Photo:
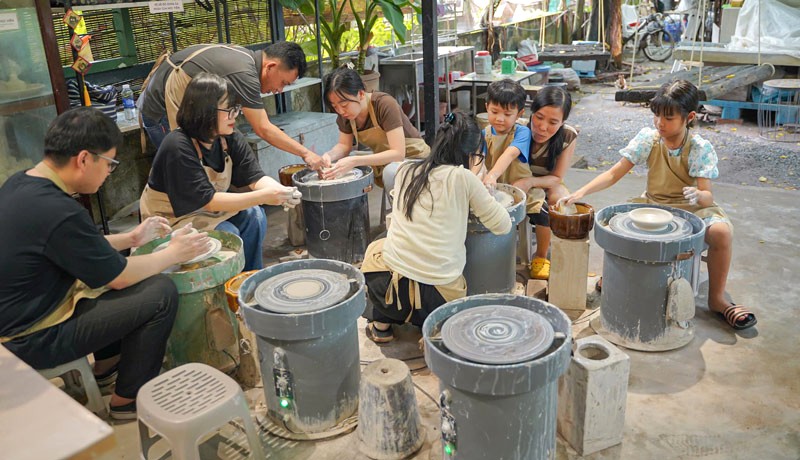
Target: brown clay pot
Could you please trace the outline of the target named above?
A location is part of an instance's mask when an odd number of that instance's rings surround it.
[[[594,221],[594,211],[593,207],[585,203],[575,203],[578,213],[571,215],[567,215],[556,212],[552,207],[549,211],[550,227],[554,235],[563,239],[581,239],[587,237],[593,227]]]
[[[307,165],[303,164],[296,164],[285,166],[279,169],[279,182],[284,186],[290,187],[294,185],[292,179],[293,174],[307,168]]]

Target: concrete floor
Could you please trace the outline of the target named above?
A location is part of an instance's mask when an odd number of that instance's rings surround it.
[[[593,459],[697,459],[712,460],[745,459],[800,459],[800,361],[797,357],[796,318],[794,303],[800,300],[800,243],[797,192],[723,184],[714,186],[716,200],[727,210],[735,225],[734,257],[727,291],[736,302],[751,307],[760,321],[754,329],[737,333],[706,309],[707,281],[702,284],[695,317],[696,338],[680,350],[656,353],[626,351],[632,359],[623,443],[584,458]],[[429,395],[438,395],[438,380],[426,369],[417,345],[420,335],[413,327],[402,328],[396,342],[379,348],[364,336],[362,319],[359,328],[362,362],[388,357],[404,359],[412,370],[418,406],[428,438],[413,459],[440,459],[439,411]],[[261,431],[268,458],[278,460],[300,460],[367,459],[356,451],[357,438],[354,432],[328,441],[302,442],[280,439]],[[202,446],[203,458],[243,458],[240,444],[245,438],[234,428],[228,426]],[[646,178],[630,175],[611,189],[589,197],[588,201],[596,210],[641,194]],[[117,446],[102,459],[133,459],[139,456],[137,423],[115,424]],[[277,209],[269,214],[270,230],[264,255],[273,261],[289,253],[285,231],[286,214]],[[571,169],[565,182],[573,190],[590,180],[597,172]],[[248,390],[256,420],[264,420],[262,388]],[[602,273],[602,250],[592,242],[589,273]],[[556,459],[582,458],[559,438]],[[579,320],[572,329],[576,338],[594,334],[587,321]],[[377,222],[380,195],[378,190],[371,192],[371,211],[373,223]]]

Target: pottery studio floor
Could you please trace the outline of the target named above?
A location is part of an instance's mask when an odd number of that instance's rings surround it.
[[[800,458],[800,362],[797,358],[796,304],[800,298],[798,275],[800,271],[800,216],[784,211],[796,209],[796,193],[775,189],[760,189],[744,186],[717,184],[714,193],[735,224],[734,255],[727,292],[738,302],[752,307],[760,323],[749,331],[735,332],[706,309],[707,276],[703,278],[700,295],[696,300],[696,337],[680,350],[656,353],[628,352],[631,362],[623,443],[586,457],[590,459],[795,459]],[[427,369],[417,344],[420,334],[413,327],[403,328],[394,343],[379,347],[365,337],[363,318],[359,323],[361,361],[366,362],[386,357],[403,359],[412,371],[418,405],[427,439],[415,459],[440,459],[439,412],[430,395],[438,395],[438,381]],[[367,459],[357,451],[355,432],[325,441],[290,441],[261,432],[268,459],[283,460]],[[202,445],[203,458],[245,458],[245,437],[230,425]],[[265,255],[269,263],[275,263],[292,249],[286,242],[286,214],[277,209],[270,213]],[[117,445],[101,459],[139,459],[137,423],[114,424]],[[644,187],[644,178],[630,175],[610,190],[589,197],[596,210],[640,194]],[[247,391],[255,419],[263,421],[265,409],[261,387]],[[573,190],[596,176],[596,171],[570,170],[565,183]],[[602,250],[592,242],[589,273],[602,273]],[[579,458],[572,448],[559,438],[556,459]],[[585,317],[573,326],[575,339],[593,334]],[[378,224],[380,190],[374,190],[370,197],[373,226]],[[593,278],[586,283],[591,302],[595,300]]]

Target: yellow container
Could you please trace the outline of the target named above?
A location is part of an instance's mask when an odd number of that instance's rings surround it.
[[[238,295],[239,289],[242,283],[253,274],[260,270],[253,270],[240,273],[227,281],[224,286],[228,305],[232,312],[236,313],[239,309],[238,300]]]

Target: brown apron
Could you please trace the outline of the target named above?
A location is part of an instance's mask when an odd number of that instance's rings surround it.
[[[167,115],[171,131],[177,129],[177,113],[183,98],[186,88],[193,78],[181,69],[184,64],[200,54],[212,48],[223,48],[246,55],[255,63],[255,60],[252,55],[227,45],[218,45],[216,44],[203,47],[195,51],[182,61],[180,65],[175,65],[169,57],[164,61],[174,68],[166,80],[164,92]]]
[[[201,231],[213,230],[218,224],[236,215],[239,211],[220,211],[216,212],[200,210],[178,217],[174,216],[174,211],[167,194],[153,189],[146,185],[140,200],[140,211],[143,219],[153,216],[160,216],[166,218],[170,226],[175,229],[188,223],[192,223],[193,227]],[[217,172],[212,168],[202,164],[202,154],[198,142],[192,139],[198,158],[212,185],[217,192],[227,192],[230,188],[232,177],[232,161],[227,152],[227,143],[224,137],[219,137],[225,154],[225,165],[222,172]]]
[[[487,154],[485,160],[486,169],[490,171],[506,149],[510,146],[513,140],[517,125],[515,125],[502,142],[496,142],[496,136],[491,133],[491,126],[487,126],[484,132],[487,145]],[[496,178],[498,183],[512,184],[518,180],[531,177],[531,172],[527,165],[518,160],[514,160],[500,177]],[[543,189],[532,187],[527,191],[526,210],[526,214],[535,214],[540,211],[545,199],[545,193]]]
[[[704,208],[698,205],[691,205],[683,196],[683,187],[697,187],[697,180],[689,175],[689,164],[688,159],[691,148],[691,143],[688,139],[679,156],[670,156],[666,147],[658,137],[651,150],[647,162],[648,166],[647,189],[643,197],[633,198],[632,202],[662,204],[691,212],[703,219],[711,217],[717,218],[723,221],[733,230],[730,220],[722,208],[715,203],[708,207]]]
[[[110,290],[105,286],[94,289],[91,288],[81,281],[76,279],[64,297],[55,309],[38,321],[24,331],[9,337],[0,337],[0,343],[4,343],[18,338],[23,337],[59,324],[69,319],[73,314],[78,301],[85,299],[94,299]],[[67,193],[66,186],[53,170],[43,163],[39,163],[33,168],[38,172],[48,179],[52,181],[58,188]]]
[[[402,310],[401,300],[397,293],[399,289],[399,282],[402,275],[390,269],[385,263],[383,259],[383,249],[386,238],[382,238],[371,243],[367,249],[361,267],[362,273],[389,272],[391,275],[391,282],[385,294],[385,303],[388,305],[394,302],[395,296],[397,296],[397,309]],[[462,274],[455,280],[447,284],[434,286],[447,303],[448,302],[464,297],[467,291],[466,280]],[[422,302],[420,296],[420,291],[417,281],[407,278],[409,280],[408,293],[408,297],[412,304],[409,310],[409,316],[405,318],[405,322],[409,322],[414,310],[422,308]]]
[[[356,141],[370,148],[373,153],[379,153],[390,149],[386,133],[377,122],[373,105],[371,102],[371,93],[366,93],[368,112],[373,127],[359,131],[357,130],[355,120],[350,120],[350,126]],[[419,159],[428,157],[430,152],[430,147],[420,138],[405,138],[406,151],[405,152],[405,158]],[[373,166],[375,183],[383,189],[383,185],[382,174],[385,165],[381,166]]]

